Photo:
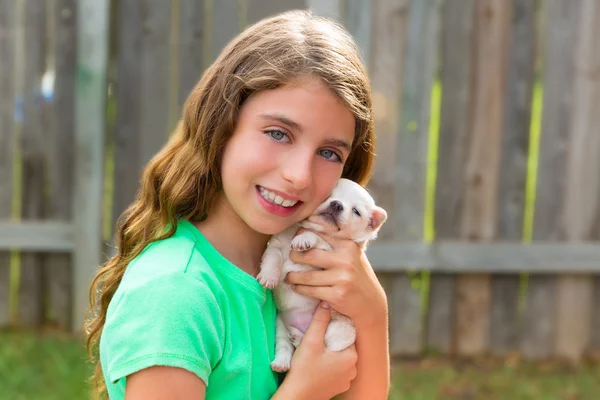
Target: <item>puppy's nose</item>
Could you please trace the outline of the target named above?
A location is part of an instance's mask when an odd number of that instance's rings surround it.
[[[330,202],[330,209],[334,212],[338,213],[342,211],[343,210],[343,206],[339,201],[335,200]]]

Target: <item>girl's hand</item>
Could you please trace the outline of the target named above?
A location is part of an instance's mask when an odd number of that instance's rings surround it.
[[[340,352],[333,352],[326,348],[324,341],[324,336],[330,320],[330,306],[322,303],[317,309],[310,325],[299,346],[296,350],[291,362],[291,367],[278,391],[273,399],[308,399],[313,400],[330,399],[350,389],[351,381],[357,376],[357,353],[354,345]]]
[[[324,269],[311,271],[291,272],[286,276],[286,281],[291,284],[296,292],[303,295],[314,297],[329,303],[335,310],[351,318],[359,330],[364,327],[368,328],[387,318],[388,309],[386,295],[371,266],[364,251],[353,241],[334,238],[318,234],[334,248],[333,252],[317,249],[313,249],[303,252],[292,251],[289,256],[293,262],[317,266]]]

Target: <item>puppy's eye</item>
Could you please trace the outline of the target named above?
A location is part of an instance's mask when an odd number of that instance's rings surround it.
[[[361,215],[359,211],[355,208],[352,209],[352,210],[354,214],[360,217]]]

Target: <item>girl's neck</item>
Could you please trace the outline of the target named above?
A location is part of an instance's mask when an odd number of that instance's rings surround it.
[[[239,268],[252,276],[258,275],[261,258],[270,236],[255,231],[246,224],[233,210],[226,201],[217,201],[215,205],[205,220],[194,224],[219,253]]]

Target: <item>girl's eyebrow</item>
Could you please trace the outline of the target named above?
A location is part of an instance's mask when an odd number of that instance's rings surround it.
[[[275,120],[287,125],[301,134],[304,128],[298,123],[283,115],[279,114],[261,114],[258,116],[262,119]],[[336,139],[326,139],[323,144],[339,147],[346,149],[349,153],[351,150],[351,145],[347,142],[342,140]]]
[[[351,151],[351,146],[345,141],[337,139],[326,139],[324,142],[325,145],[329,145],[343,148],[349,152]]]
[[[303,129],[301,125],[285,116],[280,114],[263,114],[259,115],[260,118],[265,119],[275,120],[287,125],[293,129],[302,132]]]

